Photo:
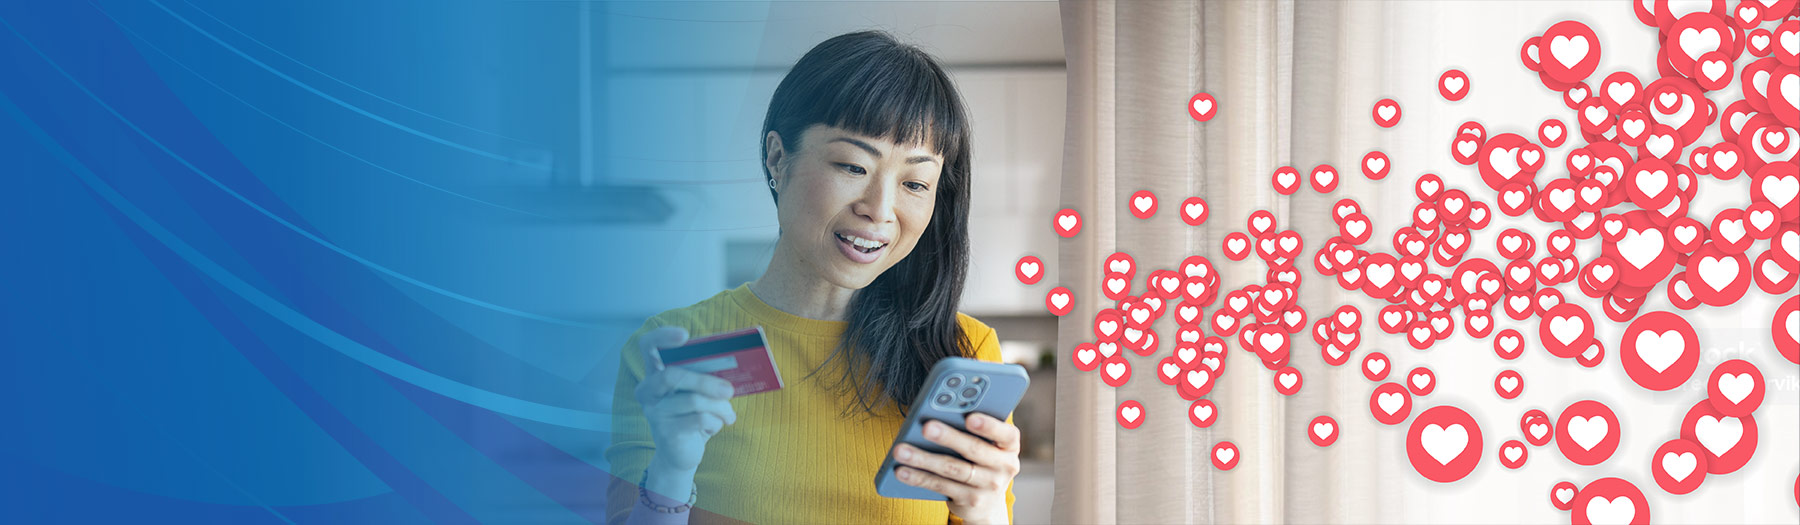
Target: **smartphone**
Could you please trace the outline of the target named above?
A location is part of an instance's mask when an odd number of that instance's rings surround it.
[[[946,501],[948,497],[931,490],[906,484],[896,477],[895,469],[898,465],[893,456],[893,449],[902,442],[927,451],[962,458],[959,454],[922,436],[923,425],[930,420],[940,421],[967,433],[965,421],[967,415],[977,412],[1005,421],[1022,398],[1029,384],[1029,376],[1022,366],[955,357],[941,359],[931,370],[926,382],[911,405],[910,411],[875,477],[875,483],[878,495],[895,498]]]

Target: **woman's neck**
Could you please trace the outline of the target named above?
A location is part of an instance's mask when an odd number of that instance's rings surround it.
[[[855,290],[843,288],[804,272],[801,265],[794,261],[788,261],[777,254],[761,277],[749,283],[752,292],[765,303],[779,310],[804,318],[832,321],[843,321]]]

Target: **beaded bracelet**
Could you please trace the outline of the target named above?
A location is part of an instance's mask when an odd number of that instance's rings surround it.
[[[658,504],[652,500],[646,487],[648,476],[648,469],[639,484],[640,499],[642,503],[658,513],[673,514],[680,513],[688,511],[697,500],[697,487],[691,488],[690,495],[686,503],[676,506],[666,506]]]

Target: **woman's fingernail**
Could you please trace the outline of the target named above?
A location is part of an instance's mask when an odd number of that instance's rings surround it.
[[[937,438],[941,433],[941,423],[932,422],[927,424],[924,432],[926,437],[931,438]]]
[[[985,418],[979,415],[968,417],[968,423],[971,428],[982,428],[985,424]]]
[[[908,447],[902,446],[897,449],[895,453],[896,458],[901,461],[907,461],[911,459],[912,453]]]
[[[909,470],[905,469],[901,469],[897,471],[897,475],[901,480],[906,481],[911,481],[913,478],[913,473]]]

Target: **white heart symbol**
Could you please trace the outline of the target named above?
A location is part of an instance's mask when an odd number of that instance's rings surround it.
[[[1742,421],[1734,417],[1727,417],[1720,419],[1710,415],[1704,415],[1699,418],[1695,425],[1695,434],[1702,445],[1715,456],[1722,456],[1736,446],[1742,436],[1743,430]]]
[[[1603,497],[1595,497],[1589,500],[1585,510],[1589,522],[1595,525],[1605,524],[1610,525],[1615,524],[1622,525],[1630,523],[1635,516],[1635,506],[1627,496],[1619,496],[1609,500]]]
[[[1671,478],[1678,482],[1684,480],[1693,472],[1697,465],[1697,456],[1691,452],[1678,454],[1670,451],[1661,458],[1661,465],[1665,473]]]
[[[1377,402],[1378,406],[1385,412],[1391,415],[1395,414],[1405,404],[1405,399],[1403,395],[1399,393],[1384,393],[1378,396]]]
[[[1465,81],[1459,77],[1447,77],[1444,81],[1444,87],[1446,91],[1453,94],[1460,93],[1465,86]]]
[[[1638,354],[1644,362],[1658,373],[1663,372],[1685,353],[1685,337],[1678,331],[1672,329],[1659,334],[1650,329],[1639,333],[1634,342]]]
[[[1585,450],[1591,450],[1610,433],[1610,426],[1608,421],[1601,416],[1582,417],[1578,416],[1572,418],[1567,426],[1567,431],[1574,442]]]
[[[1750,378],[1750,374],[1720,374],[1719,379],[1719,394],[1724,394],[1724,399],[1732,399],[1732,405],[1739,403],[1744,403],[1744,397],[1750,396],[1750,392],[1757,387],[1757,379]]]
[[[1580,318],[1571,316],[1565,316],[1551,318],[1550,327],[1552,336],[1566,346],[1571,345],[1582,335],[1586,328],[1585,321]]]
[[[1584,35],[1578,35],[1573,37],[1559,36],[1553,37],[1550,47],[1552,56],[1566,68],[1572,68],[1586,58],[1590,44]]]
[[[1445,465],[1454,460],[1463,453],[1468,442],[1468,432],[1461,424],[1455,424],[1446,428],[1436,424],[1429,424],[1422,432],[1420,438],[1422,447],[1432,458]]]

